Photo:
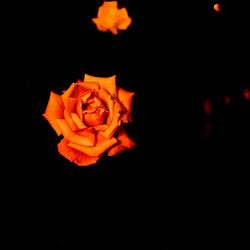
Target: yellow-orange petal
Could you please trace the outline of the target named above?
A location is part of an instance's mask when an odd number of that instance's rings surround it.
[[[74,111],[75,110],[76,102],[77,104],[77,99],[75,98],[70,97],[65,99],[64,100],[65,110],[66,110],[70,113]]]
[[[72,142],[68,144],[68,146],[78,150],[90,156],[94,157],[98,157],[103,154],[103,153],[117,142],[117,139],[115,138],[107,139],[102,136],[98,134],[97,133],[97,138],[96,145],[92,147],[88,147],[82,146],[78,144],[72,143]]]
[[[67,139],[63,138],[58,144],[58,152],[67,159],[71,162],[73,162],[75,163],[79,166],[88,166],[93,164],[97,162],[99,158],[100,157],[91,157],[73,148],[67,146],[67,145],[69,142]]]
[[[87,103],[92,96],[92,92],[90,92],[85,95],[81,97],[81,102],[83,103]]]
[[[101,88],[103,88],[107,91],[112,95],[116,95],[116,75],[114,75],[110,77],[99,77],[91,76],[87,74],[85,74],[84,78],[84,82],[98,82]]]
[[[109,30],[107,29],[109,28],[105,27],[105,23],[104,25],[99,18],[92,18],[92,21],[95,23],[98,30],[103,32],[107,32]]]
[[[50,96],[46,110],[44,114],[43,115],[48,121],[59,137],[60,134],[61,136],[61,131],[57,124],[55,120],[63,118],[64,114],[64,109],[65,109],[61,96],[56,94],[51,91]]]
[[[72,131],[65,119],[57,119],[56,121],[58,125],[62,132],[63,136],[71,142],[75,144],[82,145],[80,146],[90,147],[95,145],[95,141],[96,137],[94,133],[86,133],[86,135],[85,136],[81,136],[76,133]]]
[[[132,122],[131,115],[131,110],[133,98],[135,94],[135,92],[133,92],[127,91],[121,88],[118,88],[118,98],[122,105],[124,106],[126,110],[125,114],[123,114],[122,120],[124,123],[131,122]]]
[[[71,113],[71,117],[76,126],[80,129],[83,129],[87,127],[87,125],[85,125],[76,113]]]
[[[87,155],[83,153],[81,155],[75,162],[78,166],[88,166],[94,164],[99,160],[101,156],[99,157],[92,157]]]
[[[121,30],[126,30],[130,24],[131,24],[132,20],[128,15],[127,9],[124,7],[120,9],[119,8],[117,15],[119,18],[118,26],[117,28]]]
[[[114,26],[116,25],[112,26],[108,29],[110,30],[112,34],[117,35],[118,35],[118,30],[116,26]]]
[[[81,136],[84,136],[88,133],[94,133],[95,135],[96,131],[93,127],[88,127],[82,130],[76,131],[77,134]]]
[[[102,6],[104,6],[104,8],[109,8],[107,7],[111,8],[116,9],[118,8],[118,2],[116,1],[104,1]]]
[[[135,142],[132,141],[126,132],[122,127],[119,127],[118,132],[117,138],[118,142],[108,150],[108,156],[112,156],[117,154],[124,150],[133,148],[136,145]]]
[[[101,21],[107,25],[109,25],[113,23],[118,9],[118,2],[116,1],[104,1],[102,5],[98,8],[97,16]]]
[[[68,125],[71,129],[73,131],[75,131],[79,129],[75,123],[74,122],[70,114],[66,109],[64,112],[64,117]]]
[[[64,117],[70,127],[73,131],[78,130],[78,128],[76,124],[74,122],[72,118],[71,113],[74,113],[76,109],[76,105],[78,100],[75,98],[69,97],[65,99],[64,98],[65,109],[64,113]]]
[[[104,132],[100,131],[100,134],[106,138],[111,138],[115,132],[117,128],[121,125],[121,121],[120,119],[121,115],[120,113],[122,109],[122,108],[118,102],[114,102],[114,106],[113,111],[111,123],[110,123],[108,128]]]
[[[82,106],[82,102],[81,99],[77,99],[79,100],[76,102],[75,110],[78,116],[81,121],[83,120]]]
[[[76,83],[72,83],[70,87],[66,90],[65,90],[61,96],[64,103],[65,105],[65,102],[70,96],[74,89],[76,85]]]
[[[78,99],[89,92],[90,90],[81,85],[80,82],[78,82],[73,89],[72,92],[69,97]]]
[[[98,82],[89,82],[83,81],[85,82],[78,82],[78,85],[83,87],[89,90],[92,90],[97,91],[101,88],[100,87]]]
[[[64,138],[58,143],[57,148],[58,146],[58,152],[66,158],[71,162],[73,162],[78,158],[81,153],[81,152],[67,146],[67,145],[69,142],[70,141]]]
[[[108,129],[106,128],[110,127],[106,124],[100,124],[102,125],[93,126],[93,128],[97,131],[104,131]]]
[[[103,88],[101,88],[98,93],[98,96],[104,104],[105,104],[109,111],[109,114],[106,121],[107,124],[110,124],[112,120],[113,115],[114,103],[114,102],[111,95]]]

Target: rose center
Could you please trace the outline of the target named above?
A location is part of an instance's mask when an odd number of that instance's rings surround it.
[[[97,126],[103,124],[109,112],[106,107],[102,102],[101,100],[95,97],[92,99],[87,103],[85,103],[82,105],[83,115],[83,122],[89,126]]]

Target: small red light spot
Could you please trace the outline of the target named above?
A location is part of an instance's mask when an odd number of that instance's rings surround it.
[[[250,93],[249,89],[244,89],[243,94],[245,98],[245,99],[250,100]]]
[[[224,103],[227,105],[229,105],[231,101],[231,98],[228,96],[224,96]]]
[[[206,98],[203,103],[203,110],[205,114],[209,116],[210,114],[211,116],[212,111],[212,107],[211,100],[208,98]]]
[[[220,11],[220,5],[218,4],[214,4],[214,10],[218,12]]]

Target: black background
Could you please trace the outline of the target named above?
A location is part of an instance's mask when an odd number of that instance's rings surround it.
[[[182,3],[178,0],[163,7],[163,3],[138,3],[129,0],[118,1],[120,7],[125,6],[133,22],[126,31],[120,31],[118,36],[98,31],[92,22],[102,1],[86,1],[80,4],[61,3],[57,5],[23,3],[19,6],[5,7],[9,11],[3,25],[1,47],[3,69],[1,73],[3,140],[2,174],[4,203],[11,222],[9,226],[11,241],[18,244],[47,245],[62,247],[84,244],[90,239],[95,243],[109,243],[116,239],[120,247],[134,239],[143,244],[151,241],[156,246],[169,245],[173,236],[183,232],[187,235],[191,227],[199,228],[206,226],[210,239],[219,237],[231,246],[232,241],[239,242],[234,228],[243,228],[242,221],[246,221],[248,183],[250,108],[249,100],[243,98],[243,88],[250,88],[248,75],[249,53],[247,31],[248,17],[244,5],[233,5],[220,1],[222,11],[217,13],[212,8],[214,1],[202,3]],[[127,90],[136,92],[132,110],[133,123],[123,126],[136,144],[134,148],[113,157],[104,156],[97,164],[87,167],[79,167],[69,162],[57,152],[57,144],[60,140],[43,116],[51,91],[59,94],[77,80],[82,79],[85,73],[97,76],[117,75],[117,85]],[[205,117],[202,108],[202,101],[208,97],[212,100],[213,110],[211,117]],[[212,125],[211,135],[205,139],[200,136],[208,119]],[[230,107],[226,107],[222,100],[227,94],[232,100]],[[193,221],[198,217],[199,224]],[[243,229],[240,234],[244,239]]]

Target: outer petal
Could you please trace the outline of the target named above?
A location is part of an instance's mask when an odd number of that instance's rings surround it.
[[[77,126],[74,122],[71,115],[70,114],[66,109],[64,112],[64,117],[68,125],[72,131],[75,131],[79,129]]]
[[[78,82],[78,85],[90,90],[98,91],[100,88],[100,87],[98,82]]]
[[[75,98],[77,99],[86,94],[90,91],[90,90],[86,88],[87,87],[81,85],[80,82],[76,84],[72,91],[70,95],[71,98]]]
[[[95,23],[98,30],[103,32],[107,32],[109,30],[107,29],[109,28],[105,27],[105,23],[104,25],[99,18],[92,18],[92,21]]]
[[[52,127],[56,132],[58,136],[61,135],[61,131],[58,125],[55,120],[63,118],[64,114],[64,109],[65,109],[61,96],[56,94],[51,91],[49,101],[45,112],[43,115],[48,121]]]
[[[115,35],[118,35],[118,32],[117,25],[115,25],[109,28],[109,29],[111,32],[112,33]]]
[[[57,119],[56,121],[58,125],[62,132],[63,136],[71,142],[82,146],[89,147],[94,145],[95,143],[95,134],[91,133],[90,133],[86,131],[86,134],[81,136],[71,130],[65,119]]]
[[[122,30],[126,30],[130,24],[131,24],[132,20],[128,15],[126,8],[125,7],[120,9],[119,9],[117,13],[117,15],[120,21],[119,20],[117,28]]]
[[[76,102],[75,110],[77,114],[81,121],[83,120],[82,107],[82,103],[81,99],[77,99],[79,100]]]
[[[75,109],[77,101],[77,100],[78,99],[69,97],[65,99],[64,98],[65,109],[64,113],[64,117],[66,120],[71,129],[74,131],[79,129],[75,123],[74,122],[72,118],[71,113],[72,113],[76,110]]]
[[[111,138],[115,132],[117,128],[121,125],[121,121],[120,119],[121,115],[120,113],[122,109],[122,108],[118,102],[114,102],[114,107],[112,111],[111,117],[112,117],[111,123],[110,123],[108,128],[104,132],[100,131],[100,134],[104,136],[106,138]]]
[[[74,89],[76,85],[76,83],[72,83],[70,87],[66,90],[65,90],[61,96],[64,103],[65,105],[65,102],[70,96]]]
[[[111,95],[116,95],[117,92],[116,87],[116,75],[109,77],[99,77],[91,76],[87,74],[85,74],[84,78],[84,82],[98,82],[100,86],[101,87],[108,91]]]
[[[104,8],[108,7],[116,9],[118,8],[118,2],[116,1],[104,1],[102,6],[104,6]]]
[[[90,147],[81,146],[77,144],[73,143],[69,143],[68,146],[78,150],[90,156],[94,157],[98,157],[103,154],[103,153],[117,142],[117,139],[113,137],[114,138],[108,139],[107,139],[100,135],[97,135],[97,139],[96,146]]]
[[[69,142],[67,139],[63,138],[58,145],[58,152],[66,158],[71,162],[73,162],[80,166],[87,166],[93,164],[97,162],[99,158],[97,157],[91,157],[77,150],[67,146],[67,145]]]
[[[135,146],[135,142],[132,141],[129,137],[125,130],[121,127],[120,126],[117,132],[118,132],[117,140],[118,140],[117,144],[116,144],[108,150],[108,156],[112,156],[119,153],[124,150],[129,149],[130,149]]]
[[[113,26],[116,20],[116,14],[118,10],[118,2],[116,1],[104,1],[102,6],[99,7],[98,11],[97,16],[100,20],[102,22],[103,26],[108,28]]]
[[[109,111],[109,115],[107,119],[107,124],[110,124],[112,120],[114,108],[114,101],[111,95],[103,88],[102,87],[98,93],[98,96],[103,102],[105,104]]]
[[[135,94],[135,92],[133,92],[127,91],[121,88],[118,88],[118,98],[121,103],[125,108],[127,112],[123,116],[122,121],[126,123],[128,122],[132,122],[131,115],[131,110],[133,98]]]
[[[74,122],[79,129],[82,129],[87,128],[87,125],[85,125],[76,113],[71,113],[71,117]]]

